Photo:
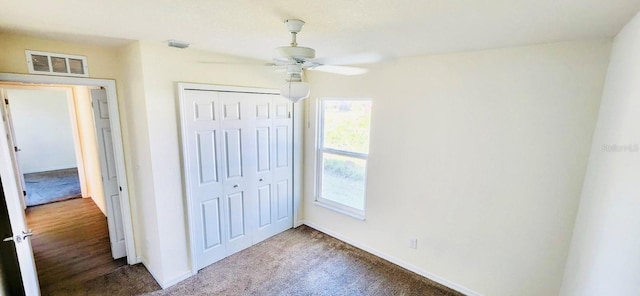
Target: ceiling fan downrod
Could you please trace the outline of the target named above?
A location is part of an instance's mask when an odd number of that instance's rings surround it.
[[[292,40],[290,45],[293,47],[297,47],[297,42],[296,37],[298,32],[300,32],[305,23],[305,22],[300,20],[294,19],[288,19],[290,20],[285,20],[285,25],[291,34],[292,36]]]

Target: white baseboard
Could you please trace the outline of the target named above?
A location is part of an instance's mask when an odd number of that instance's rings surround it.
[[[293,227],[294,228],[296,228],[304,224],[305,224],[305,220],[297,220],[299,221],[295,221]]]
[[[148,262],[147,261],[144,257],[140,256],[139,255],[138,259],[145,267],[147,270],[152,276],[157,283],[162,287],[161,281],[159,277],[155,275],[153,271],[149,266]]]
[[[140,263],[142,263],[142,260],[140,256],[135,257],[131,255],[131,260],[129,260],[130,258],[128,255],[127,258],[127,263],[130,265],[134,265]]]
[[[349,244],[365,251],[378,257],[400,266],[406,269],[416,273],[433,281],[469,296],[483,296],[481,294],[463,286],[450,281],[430,273],[416,266],[392,256],[381,252],[375,249],[356,242],[350,239],[325,228],[303,220],[303,224],[315,229]]]
[[[166,282],[159,280],[159,277],[155,275],[153,271],[149,267],[149,265],[144,257],[138,257],[138,261],[142,263],[162,289],[165,289],[170,287],[192,276],[193,275],[191,271],[188,271],[181,275],[172,279],[173,280],[166,281]]]
[[[179,276],[178,276],[171,280],[166,282],[163,284],[161,284],[161,287],[164,289],[168,288],[190,277],[193,275],[191,271],[188,271],[183,274]]]

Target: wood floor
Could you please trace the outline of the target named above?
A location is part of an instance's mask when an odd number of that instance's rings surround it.
[[[83,282],[111,272],[126,264],[126,259],[112,260],[106,218],[90,198],[79,198],[55,203],[26,208],[27,225],[33,230],[32,245],[42,294],[46,295],[55,290],[58,285],[66,285]]]

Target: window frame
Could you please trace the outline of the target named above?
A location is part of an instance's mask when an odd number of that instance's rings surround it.
[[[317,111],[316,148],[316,157],[315,168],[316,180],[315,200],[316,204],[321,206],[361,220],[365,220],[365,214],[367,195],[367,173],[369,153],[362,153],[324,147],[325,117],[325,110],[324,105],[326,101],[341,101],[352,102],[364,101],[368,102],[372,105],[373,100],[370,98],[322,97],[324,98],[318,98],[316,107]],[[322,197],[323,181],[323,165],[325,153],[345,157],[362,160],[365,162],[363,202],[363,208],[362,210]],[[371,119],[369,125],[369,136],[371,133]],[[370,137],[367,145],[370,145]]]

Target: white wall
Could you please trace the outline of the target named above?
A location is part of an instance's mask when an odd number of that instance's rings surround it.
[[[19,159],[22,173],[28,173],[73,168],[77,166],[74,144],[69,112],[69,105],[67,92],[63,90],[43,90],[7,89],[7,95],[10,101],[10,106],[16,137],[16,145],[20,148]]]
[[[431,274],[464,288],[486,295],[558,295],[577,209],[612,42],[606,41],[572,42],[408,58],[374,66],[369,74],[358,77],[344,77],[314,72],[308,74],[312,90],[310,127],[305,134],[305,221],[411,267],[424,274]],[[366,222],[354,219],[314,204],[314,101],[315,97],[369,97],[373,99],[366,207]],[[418,238],[418,249],[408,249],[408,239]]]
[[[610,64],[591,151],[588,170],[586,175],[570,253],[567,261],[562,290],[562,295],[586,296],[591,295],[640,295],[640,150],[640,58],[640,14],[633,19],[614,40]]]

